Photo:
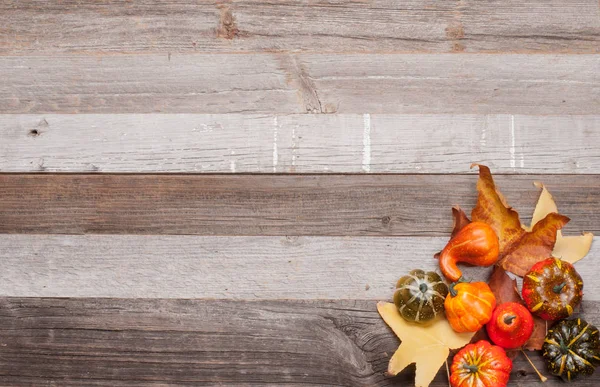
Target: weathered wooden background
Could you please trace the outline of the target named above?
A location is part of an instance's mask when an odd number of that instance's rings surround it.
[[[473,206],[476,177],[469,169],[471,161],[490,165],[510,203],[529,218],[538,194],[531,182],[545,181],[564,213],[573,218],[565,232],[600,231],[600,4],[598,0],[408,1],[375,0],[186,1],[0,0],[0,386],[147,386],[248,385],[411,386],[415,367],[392,379],[383,374],[398,341],[376,313],[376,301],[390,299],[395,279],[412,268],[436,269],[432,254],[443,247],[451,227],[450,205]],[[600,325],[599,241],[578,268],[586,281],[583,316]],[[516,360],[511,386],[530,386],[538,380],[523,359]],[[433,386],[447,386],[446,373],[441,370]],[[600,374],[577,385],[598,386]],[[540,356],[533,355],[534,362],[543,369]],[[561,385],[555,378],[547,386]]]

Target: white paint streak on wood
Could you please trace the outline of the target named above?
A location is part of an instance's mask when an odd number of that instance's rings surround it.
[[[234,157],[235,155],[235,151],[232,150],[231,152],[231,156],[230,167],[231,173],[236,173],[236,162]]]
[[[515,130],[514,119],[514,115],[511,115],[510,128],[510,136],[511,140],[510,149],[510,165],[513,170],[515,170],[516,165],[515,152],[515,142],[516,144],[515,137]]]
[[[437,262],[432,255],[443,247],[448,238],[440,237],[384,238],[362,237],[228,237],[105,235],[74,236],[70,235],[6,235],[0,235],[0,293],[4,296],[39,297],[214,298],[273,299],[390,299],[397,279],[413,268],[439,271]],[[600,283],[594,280],[600,254],[600,243],[596,239],[589,256],[576,265],[586,284],[586,300],[600,300]],[[488,269],[464,268],[468,278],[484,279]]]
[[[369,173],[371,170],[371,118],[369,113],[363,115],[363,126],[364,124],[363,133],[363,150],[362,167],[363,171]]]
[[[275,173],[277,172],[278,156],[278,143],[277,145],[278,137],[278,126],[279,128],[278,119],[276,116],[273,119],[273,158],[272,156],[273,164],[273,172]]]
[[[238,114],[215,115],[205,114],[83,114],[79,115],[0,115],[0,172],[102,172],[106,173],[163,172],[193,172],[230,173],[233,158],[236,173],[273,173],[274,130],[277,125],[277,172],[315,173],[325,171],[335,173],[363,173],[365,118],[363,114],[302,114],[278,116],[276,125],[274,115]],[[471,162],[480,162],[490,165],[496,173],[513,173],[510,150],[512,146],[510,115],[400,115],[370,114],[370,172],[378,173],[466,173]],[[520,166],[518,173],[600,173],[600,116],[531,116],[515,115],[515,166]],[[39,136],[29,135],[32,129],[38,130]]]
[[[297,149],[298,143],[297,145],[296,130],[298,126],[299,125],[292,125],[292,163],[291,161],[292,167],[292,172],[294,172],[295,171],[297,154]]]

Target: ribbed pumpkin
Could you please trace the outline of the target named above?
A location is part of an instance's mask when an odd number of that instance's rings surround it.
[[[566,381],[570,381],[581,376],[589,376],[594,372],[595,368],[600,362],[600,348],[599,333],[598,329],[581,319],[574,319],[572,320],[563,320],[549,330],[542,348],[544,358],[550,372],[555,375],[559,376]]]
[[[447,318],[452,328],[457,332],[475,332],[482,328],[491,318],[492,313],[496,305],[496,301],[495,297],[487,283],[483,282],[460,282],[451,284],[449,288],[449,293],[445,301],[445,309]]]
[[[484,339],[476,343],[467,345],[454,356],[451,369],[450,383],[452,387],[505,387],[508,383],[512,367],[512,363],[511,359],[507,357],[505,350],[501,347],[492,345]]]
[[[570,316],[574,310],[581,302],[583,295],[583,281],[581,277],[577,272],[572,264],[557,258],[548,258],[535,264],[523,279],[523,286],[522,293],[524,301],[531,312],[546,320],[559,320]]]
[[[440,313],[444,310],[444,301],[448,292],[448,287],[437,273],[433,272],[426,272],[418,269],[412,271],[407,275],[400,278],[396,284],[397,289],[394,295],[394,302],[398,309],[401,316],[408,321],[419,323],[425,323],[432,320]]]

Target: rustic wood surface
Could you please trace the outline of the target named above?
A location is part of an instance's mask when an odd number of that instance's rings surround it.
[[[441,250],[448,241],[448,237],[244,237],[240,236],[230,237],[103,235],[0,235],[0,295],[22,297],[104,297],[127,298],[194,298],[259,300],[272,299],[357,299],[390,300],[397,279],[414,268],[439,272],[439,264],[432,254]],[[596,281],[600,259],[600,242],[597,236],[588,257],[575,265],[584,280],[586,300],[600,301],[600,282]],[[487,280],[492,268],[462,267],[465,277],[474,280]]]
[[[488,115],[468,115],[302,114],[280,115],[228,114],[142,114],[22,115],[0,115],[0,172],[86,172],[239,173],[464,173],[473,161],[491,166],[495,173],[596,173],[600,167],[600,115],[560,116]]]
[[[104,233],[230,235],[283,235],[447,236],[452,226],[451,207],[457,204],[468,210],[476,204],[476,175],[213,175],[0,174],[0,233],[44,233],[59,234]],[[565,230],[569,233],[600,232],[600,175],[497,175],[496,182],[512,206],[521,211],[524,220],[531,217],[540,191],[532,185],[534,181],[544,182],[557,200],[562,214],[573,218]]]
[[[600,55],[506,54],[483,55],[425,54],[175,54],[166,54],[94,56],[90,55],[54,56],[0,56],[0,113],[307,113],[372,113],[583,114],[597,114],[600,109]]]
[[[21,0],[0,2],[0,23],[4,35],[0,39],[0,54],[22,55],[87,53],[210,52],[390,52],[537,52],[600,53],[600,8],[597,0],[512,0],[499,3],[489,0],[472,2],[460,1],[430,1],[410,0],[399,3],[389,0],[365,1],[279,0],[275,2],[253,1],[155,1],[151,0],[131,2],[107,1],[69,1],[53,2]]]
[[[376,312],[376,300],[389,300],[397,277],[412,268],[436,269],[432,254],[443,246],[451,228],[450,207],[456,203],[469,211],[475,202],[476,173],[467,169],[473,161],[491,166],[499,186],[527,223],[540,192],[530,183],[543,180],[555,196],[561,212],[573,218],[565,233],[600,232],[600,3],[596,0],[408,1],[376,0],[183,1],[0,0],[0,386],[304,386],[413,386],[414,365],[394,379],[383,374],[398,341]],[[600,282],[596,280],[600,246],[596,240],[588,257],[575,265],[585,280],[584,317],[600,325]],[[521,356],[516,361],[509,387],[537,385],[538,379]],[[600,385],[600,373],[573,385],[591,387]],[[472,278],[485,279],[490,269],[466,268]],[[431,386],[448,386],[443,368]],[[532,352],[533,361],[544,370],[540,355]],[[564,384],[553,377],[545,386]]]
[[[398,346],[398,341],[378,315],[375,302],[370,300],[256,301],[211,300],[103,299],[2,298],[0,315],[2,355],[0,359],[0,375],[7,386],[50,384],[65,386],[186,385],[253,385],[402,386],[411,385],[414,375],[413,367],[394,378],[385,377],[387,362]],[[515,361],[511,385],[531,385],[540,381],[521,354]],[[593,321],[600,319],[599,303],[586,301],[583,305],[583,316]],[[445,370],[441,370],[431,387],[447,386]],[[580,386],[597,386],[597,377],[576,382]],[[540,370],[545,370],[540,353],[530,353]],[[552,377],[546,386],[560,386],[562,382]]]

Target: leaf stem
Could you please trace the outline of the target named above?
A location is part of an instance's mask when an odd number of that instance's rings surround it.
[[[540,379],[542,382],[546,382],[548,380],[547,377],[543,376],[538,370],[528,356],[522,348],[521,351],[529,363],[537,374]]]

